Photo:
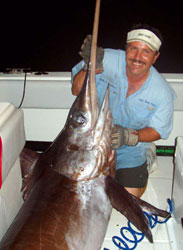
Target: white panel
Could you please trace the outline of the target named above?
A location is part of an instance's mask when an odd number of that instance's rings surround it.
[[[20,208],[23,203],[22,194],[20,191],[22,186],[22,182],[20,166],[19,158],[18,158],[15,163],[12,167],[5,181],[4,182],[0,191],[0,240],[12,222]]]
[[[171,249],[174,250],[182,250],[183,248],[183,230],[182,225],[177,223],[177,221],[173,218],[171,218],[167,223],[167,227],[169,236],[171,243]]]
[[[8,227],[7,224],[5,213],[5,209],[4,202],[1,196],[0,197],[0,240],[1,240],[7,230]]]
[[[183,112],[181,111],[174,111],[174,118],[173,129],[168,139],[166,140],[159,140],[154,143],[157,145],[168,145],[173,146],[175,145],[175,141],[176,137],[183,135]]]
[[[24,111],[25,126],[26,136],[26,140],[47,141],[53,141],[55,138],[59,133],[64,126],[66,121],[69,110],[70,109],[23,109]],[[154,143],[157,145],[175,145],[175,137],[183,135],[183,112],[179,111],[175,111],[174,114],[174,124],[173,129],[168,139],[166,140],[159,140]]]
[[[27,108],[70,108],[75,98],[71,92],[71,72],[63,72],[59,73],[55,72],[53,73],[49,73],[45,75],[41,75],[39,76],[34,73],[28,73],[26,79],[26,84],[25,95],[22,107]],[[13,104],[17,107],[20,105],[23,94],[25,74],[0,74],[0,102],[9,102]]]
[[[22,179],[21,174],[20,163],[19,158],[18,158],[15,163],[12,167],[10,172],[2,186],[2,188],[0,194],[3,199],[5,203],[5,210],[7,225],[10,226],[10,225],[17,213],[23,203],[22,195],[21,191],[22,185]]]
[[[182,217],[183,220],[183,198],[182,194],[183,190],[183,137],[179,137],[178,139],[177,137],[177,143],[175,155],[175,169],[173,185],[173,195],[174,211],[174,215],[177,221],[180,222]],[[182,232],[183,234],[183,231]]]
[[[71,72],[50,72],[47,74],[38,75],[34,72],[30,73],[27,73],[26,82],[26,87],[25,96],[23,104],[23,107],[36,108],[69,108],[72,104],[75,98],[71,93]],[[13,103],[17,108],[21,101],[23,93],[24,82],[25,78],[25,74],[22,73],[18,74],[4,74],[0,73],[0,102],[9,102]],[[183,104],[183,74],[162,74],[174,89],[177,95],[177,98],[175,102],[175,110],[183,110],[182,102]]]
[[[176,98],[174,105],[174,110],[178,111],[183,110],[183,74],[162,74],[165,78],[170,84],[175,91],[177,96],[177,100]]]
[[[69,110],[67,109],[24,109],[24,116],[25,120],[24,122],[26,134],[26,140],[39,141],[53,141],[57,136],[64,126],[66,121]]]
[[[25,144],[25,140],[24,123],[23,113],[21,109],[16,109],[12,104],[8,103],[0,103],[0,135],[2,142],[2,184],[16,160],[23,148]]]

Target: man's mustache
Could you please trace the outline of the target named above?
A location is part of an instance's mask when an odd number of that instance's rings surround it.
[[[146,63],[140,60],[132,59],[128,59],[132,62],[146,65]]]

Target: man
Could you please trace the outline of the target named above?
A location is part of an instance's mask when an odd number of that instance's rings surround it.
[[[126,51],[109,49],[97,48],[96,73],[96,82],[99,101],[101,104],[108,84],[110,85],[110,105],[114,123],[114,127],[112,133],[112,147],[116,148],[117,158],[116,180],[131,193],[140,198],[146,188],[148,179],[147,158],[147,151],[152,144],[151,142],[161,139],[167,139],[172,129],[173,119],[173,105],[175,97],[175,93],[164,78],[161,76],[153,66],[160,54],[159,50],[162,43],[162,38],[157,30],[146,25],[141,25],[133,28],[127,35],[127,40]],[[87,36],[81,48],[80,56],[84,59],[72,69],[73,78],[72,93],[78,95],[82,87],[86,73],[87,64],[89,60],[89,54],[91,43],[91,36]]]

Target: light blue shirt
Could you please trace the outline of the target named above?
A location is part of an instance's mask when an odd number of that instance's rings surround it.
[[[169,84],[157,71],[153,66],[150,69],[150,73],[148,78],[142,87],[134,93],[126,98],[128,87],[128,81],[126,75],[126,62],[125,51],[109,49],[105,49],[103,64],[104,71],[100,74],[96,74],[96,82],[99,101],[100,105],[102,102],[109,82],[110,88],[110,106],[114,124],[120,124],[121,126],[138,130],[146,127],[150,127],[156,130],[160,135],[162,139],[167,139],[172,129],[173,123],[173,117],[174,101],[176,97],[175,93]],[[142,165],[146,160],[146,151],[149,147],[151,143],[143,143],[139,142],[136,146],[130,146],[124,145],[117,150],[117,169],[122,168],[130,168]],[[72,71],[72,78],[79,72],[84,65],[84,61],[82,61],[74,67]]]

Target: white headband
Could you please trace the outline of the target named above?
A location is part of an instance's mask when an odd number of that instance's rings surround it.
[[[146,43],[153,51],[159,51],[161,44],[162,44],[159,38],[152,32],[146,29],[135,29],[137,30],[133,30],[129,32],[128,31],[127,38],[127,43],[129,43],[135,41],[142,41]]]

